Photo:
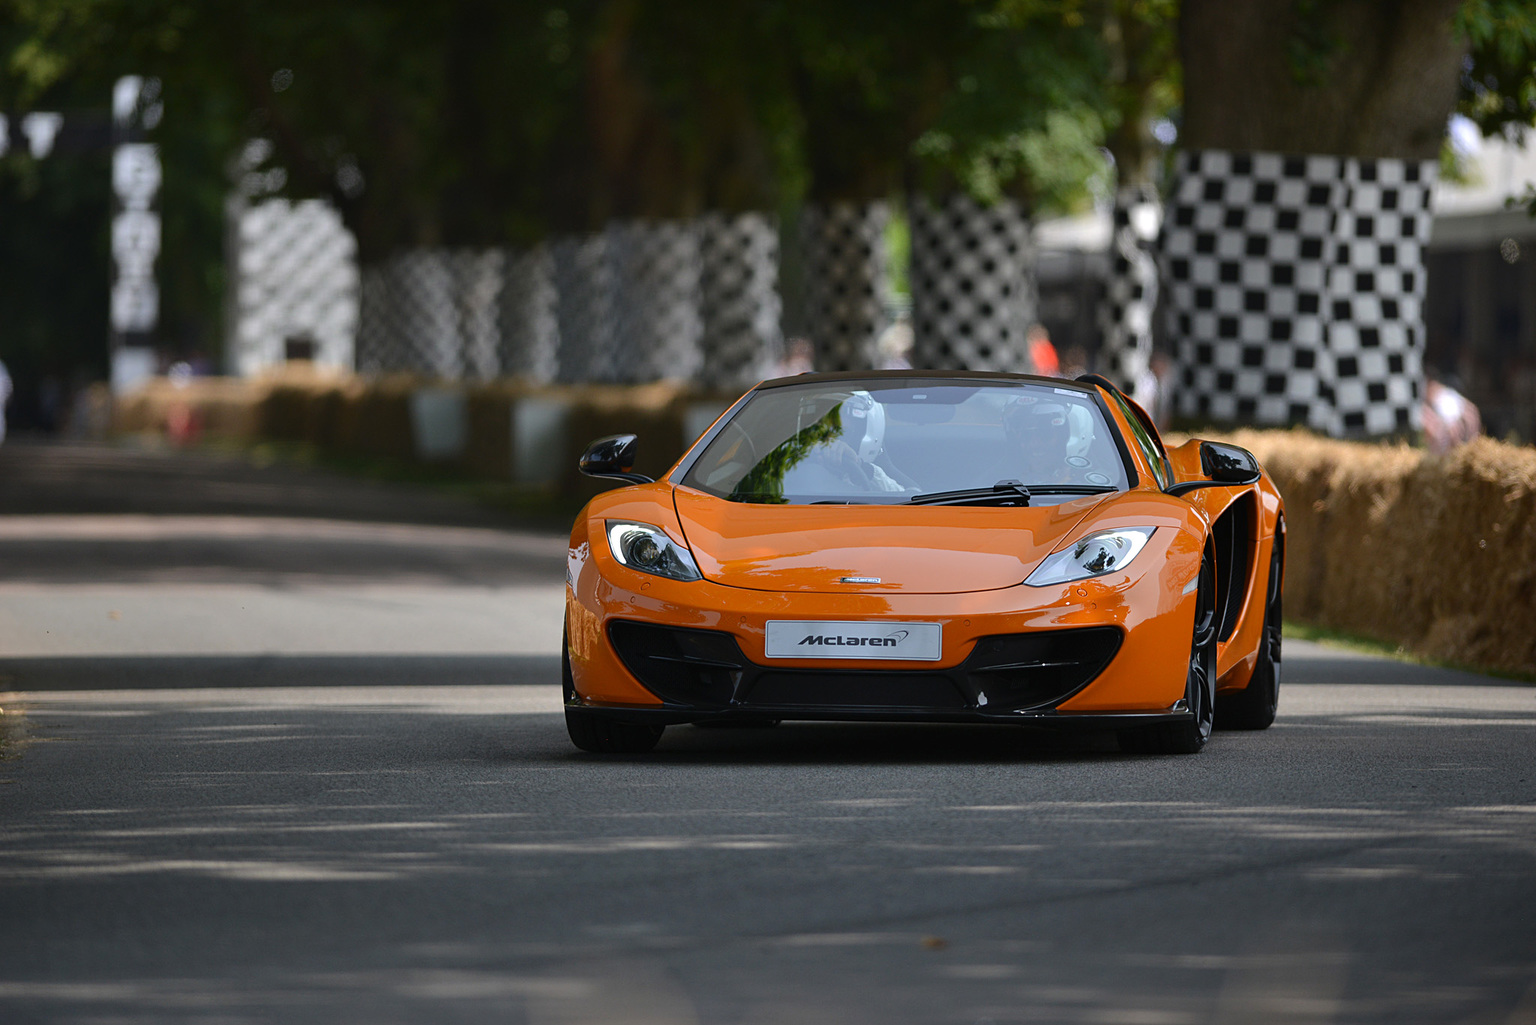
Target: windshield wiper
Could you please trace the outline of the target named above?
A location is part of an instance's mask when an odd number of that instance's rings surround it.
[[[1004,480],[988,488],[965,489],[916,495],[909,500],[909,504],[960,504],[994,504],[1008,506],[1028,506],[1033,494],[1076,494],[1087,495],[1115,492],[1117,488],[1107,485],[1040,484],[1027,486],[1016,480]]]

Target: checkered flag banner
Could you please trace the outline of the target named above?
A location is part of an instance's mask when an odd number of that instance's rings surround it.
[[[1029,222],[1020,205],[1009,199],[987,207],[963,193],[955,193],[936,203],[919,195],[908,204],[911,221],[911,281],[914,337],[913,366],[932,369],[960,369],[1029,372],[1031,366],[1024,336],[1036,317],[1037,299],[1034,288]]]
[[[547,383],[557,378],[559,346],[558,293],[555,282],[553,256],[549,245],[541,244],[522,250],[507,251],[504,285],[500,297],[500,332],[499,373],[539,383]]]
[[[607,227],[606,256],[611,262],[614,376],[624,382],[642,382],[667,378],[686,379],[695,376],[702,362],[699,283],[700,269],[697,231],[693,223],[618,222]]]
[[[1105,294],[1098,311],[1101,336],[1100,363],[1104,375],[1129,393],[1148,368],[1153,348],[1153,314],[1157,304],[1159,279],[1154,249],[1162,219],[1162,203],[1155,186],[1137,185],[1118,189],[1114,198],[1109,272]]]
[[[357,369],[365,371],[409,371],[452,380],[509,375],[540,382],[639,382],[663,379],[703,379],[713,383],[749,383],[778,356],[777,228],[763,215],[712,216],[686,222],[616,222],[594,235],[561,237],[526,249],[463,250],[421,249],[402,252],[362,272],[361,319],[357,334]]]
[[[611,382],[619,379],[614,343],[612,262],[607,259],[608,235],[600,233],[587,236],[558,238],[550,244],[553,261],[553,277],[556,294],[556,318],[559,342],[557,353],[557,379],[564,383]]]
[[[1266,424],[1300,423],[1335,436],[1378,436],[1417,429],[1422,376],[1424,271],[1423,252],[1430,229],[1434,164],[1416,161],[1206,151],[1183,154],[1164,234],[1170,328],[1182,374],[1177,396],[1179,414],[1221,421]]]
[[[698,219],[699,298],[702,327],[702,366],[698,377],[708,385],[747,386],[764,376],[783,351],[780,330],[781,303],[778,288],[779,233],[773,221],[760,213],[734,215],[712,214]]]
[[[287,340],[300,338],[313,344],[314,362],[327,368],[352,369],[359,312],[359,282],[355,241],[335,209],[321,200],[290,201],[274,199],[237,209],[231,226],[234,249],[230,262],[235,278],[230,289],[231,356],[236,372],[248,376],[285,361]]]
[[[875,363],[877,338],[888,322],[884,300],[886,269],[884,234],[889,217],[888,205],[882,202],[858,204],[843,203],[807,208],[800,219],[800,242],[804,268],[804,321],[814,349],[816,369],[821,371],[869,369]]]
[[[505,254],[498,250],[452,250],[427,248],[403,252],[364,272],[361,315],[357,338],[357,369],[364,371],[410,371],[450,380],[489,378],[499,373],[499,306]]]

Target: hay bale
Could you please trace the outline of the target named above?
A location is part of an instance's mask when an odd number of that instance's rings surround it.
[[[504,379],[470,386],[466,394],[468,425],[468,437],[463,464],[474,474],[492,479],[507,480],[513,476],[513,409],[518,400],[539,390],[520,381]]]
[[[1275,481],[1286,501],[1288,536],[1286,607],[1288,616],[1323,627],[1377,638],[1429,658],[1512,672],[1536,674],[1536,448],[1483,439],[1438,457],[1402,444],[1378,445],[1329,440],[1301,431],[1239,431],[1222,438],[1253,450]]]
[[[337,411],[337,436],[346,453],[360,456],[408,461],[414,459],[414,439],[410,413],[410,396],[422,382],[412,374],[394,374],[368,380],[354,396],[345,396]]]
[[[161,377],[150,379],[133,392],[116,398],[112,405],[111,427],[114,433],[169,433],[174,425],[182,432],[181,441],[198,435],[252,441],[262,435],[261,408],[267,393],[263,382],[232,378],[210,377],[176,381]]]

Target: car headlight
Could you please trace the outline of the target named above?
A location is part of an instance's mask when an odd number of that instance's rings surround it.
[[[676,544],[658,527],[638,523],[618,521],[605,521],[610,550],[617,561],[631,569],[681,581],[694,581],[702,578],[693,558],[686,548]]]
[[[1143,548],[1154,532],[1154,527],[1126,527],[1097,532],[1086,536],[1068,548],[1047,557],[1026,579],[1025,584],[1040,586],[1064,583],[1124,569]]]

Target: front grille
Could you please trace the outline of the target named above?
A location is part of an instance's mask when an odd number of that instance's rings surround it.
[[[1123,634],[1111,626],[1064,629],[981,638],[966,661],[949,670],[920,669],[908,670],[808,669],[758,665],[747,659],[732,635],[719,631],[668,627],[618,620],[609,624],[609,635],[622,662],[645,687],[667,704],[703,710],[886,709],[1003,713],[1054,707],[1097,677],[1118,651]]]
[[[947,675],[929,672],[904,672],[765,670],[758,674],[743,698],[744,704],[767,706],[923,708],[963,709],[971,705]]]

